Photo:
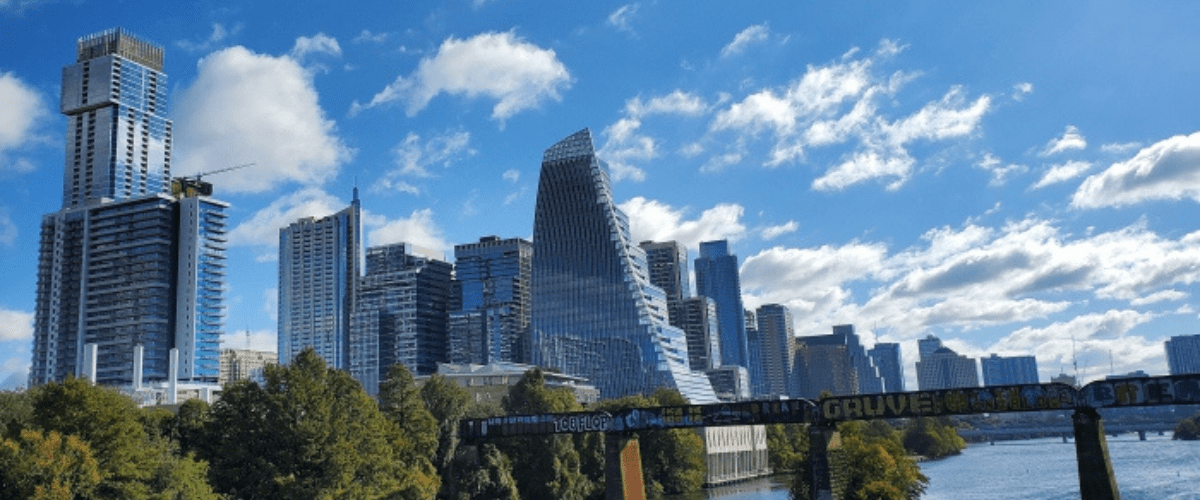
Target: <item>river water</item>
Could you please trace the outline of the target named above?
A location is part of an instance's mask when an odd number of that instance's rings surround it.
[[[931,479],[923,500],[1076,500],[1080,499],[1074,442],[1064,444],[1060,438],[972,444],[960,455],[921,464],[922,471]],[[1122,500],[1200,500],[1200,441],[1171,441],[1169,434],[1165,436],[1150,435],[1145,442],[1130,434],[1108,438],[1109,450]],[[672,498],[672,500],[788,500],[788,476],[776,476],[708,490],[701,494]]]

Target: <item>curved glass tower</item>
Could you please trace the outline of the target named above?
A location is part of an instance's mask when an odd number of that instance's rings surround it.
[[[601,161],[596,157],[590,132],[587,128],[566,138],[544,152],[535,211],[532,269],[532,352],[534,364],[590,379],[606,399],[641,393],[647,394],[659,387],[676,388],[694,404],[718,402],[707,376],[689,370],[686,338],[682,330],[668,324],[666,293],[650,283],[645,252],[631,238],[628,219],[613,203],[608,176]]]

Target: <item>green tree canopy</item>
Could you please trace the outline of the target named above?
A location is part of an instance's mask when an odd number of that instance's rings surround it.
[[[829,452],[830,466],[840,471],[834,478],[840,478],[840,483],[835,485],[835,489],[841,490],[847,500],[918,500],[929,481],[921,472],[915,460],[907,454],[901,442],[900,434],[884,420],[867,422],[846,422],[838,425],[841,447]],[[796,468],[797,472],[792,487],[792,497],[798,500],[811,500],[809,479],[812,473],[811,456],[806,455]]]
[[[1200,412],[1195,415],[1186,418],[1179,423],[1174,430],[1173,435],[1173,440],[1200,440]]]
[[[580,454],[570,436],[559,435],[549,436],[530,436],[509,438],[500,443],[501,449],[512,460],[514,477],[522,498],[526,500],[584,500],[598,487],[581,470]],[[508,395],[503,398],[502,406],[509,415],[549,413],[580,410],[571,392],[565,389],[552,390],[545,386],[544,374],[536,368],[528,371],[517,384],[510,388]]]
[[[665,494],[677,494],[700,490],[703,484],[706,468],[703,439],[694,429],[669,429],[637,432],[642,461],[643,477],[648,497],[657,498]],[[676,390],[660,388],[648,397],[639,395],[604,401],[597,404],[595,409],[612,413],[625,409],[688,405],[689,401]],[[604,461],[599,459],[599,465],[603,473]],[[599,452],[603,457],[601,448]]]
[[[966,447],[966,443],[958,434],[953,422],[947,418],[922,417],[909,420],[904,430],[902,441],[905,448],[911,453],[933,459],[959,454]]]
[[[402,433],[384,415],[379,406],[348,373],[328,367],[312,349],[305,349],[287,366],[267,366],[265,387],[249,381],[239,381],[227,386],[221,399],[212,406],[208,420],[203,423],[204,442],[202,456],[210,461],[210,480],[219,492],[246,499],[431,498],[437,487],[437,478],[426,476],[419,466],[403,462],[393,440]]]
[[[74,435],[63,435],[56,431],[41,432],[26,428],[17,438],[0,440],[0,500],[34,499],[39,500],[71,500],[77,498],[89,498],[99,484],[101,479],[98,463],[87,444]]]

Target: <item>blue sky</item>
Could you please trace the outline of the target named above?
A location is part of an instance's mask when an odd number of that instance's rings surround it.
[[[1200,156],[1199,4],[1192,2],[694,2],[578,3],[489,0],[422,2],[126,2],[0,0],[0,386],[21,384],[30,361],[39,218],[60,208],[65,120],[57,111],[62,67],[73,62],[75,39],[117,25],[164,47],[175,136],[175,176],[253,162],[256,166],[210,177],[220,198],[231,203],[227,346],[274,349],[278,228],[300,217],[327,215],[347,205],[354,185],[360,187],[368,245],[406,241],[445,251],[487,235],[530,238],[541,152],[561,138],[588,126],[611,170],[615,197],[629,216],[635,238],[682,241],[695,257],[699,241],[725,238],[740,258],[746,306],[777,302],[791,307],[798,335],[826,334],[834,324],[854,323],[867,342],[901,341],[912,389],[917,339],[933,333],[970,356],[1036,354],[1043,381],[1076,363],[1084,380],[1136,370],[1165,375],[1164,338],[1198,331]]]

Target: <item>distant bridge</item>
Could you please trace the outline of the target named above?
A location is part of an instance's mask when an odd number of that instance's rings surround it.
[[[1085,500],[1119,500],[1120,496],[1110,462],[1100,409],[1200,403],[1200,374],[1097,381],[1078,389],[1064,384],[1039,384],[829,397],[815,403],[808,400],[758,401],[632,409],[615,412],[582,412],[509,416],[462,420],[458,435],[467,442],[524,435],[605,432],[607,500],[644,498],[637,442],[629,433],[644,430],[781,423],[810,424],[810,453],[813,461],[812,498],[822,500],[840,497],[831,480],[829,458],[830,444],[841,441],[836,435],[836,424],[843,421],[1002,413],[1073,410],[1071,432],[1075,439],[1081,496]]]

